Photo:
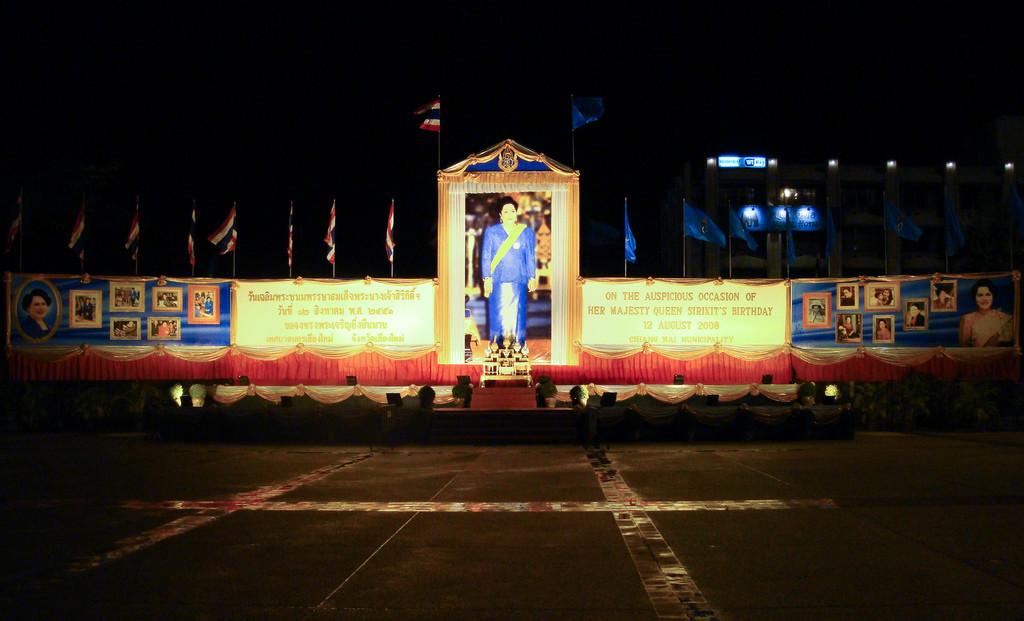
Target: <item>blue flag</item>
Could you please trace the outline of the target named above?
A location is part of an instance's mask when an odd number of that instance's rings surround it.
[[[963,232],[957,215],[954,210],[948,195],[945,196],[945,222],[946,250],[947,256],[952,256],[965,245],[965,237]]]
[[[1024,236],[1024,204],[1019,195],[1015,186],[1011,186],[1011,199],[1014,216],[1017,223],[1019,233]]]
[[[628,215],[628,208],[624,202],[625,220],[625,259],[630,262],[636,262],[636,240],[631,231]]]
[[[729,209],[730,229],[730,236],[734,238],[738,238],[743,240],[747,243],[748,247],[751,251],[757,251],[758,245],[756,241],[743,225],[742,221],[734,209]]]
[[[714,243],[724,248],[727,245],[725,236],[715,223],[704,212],[684,201],[684,235],[696,238],[707,242]]]
[[[922,230],[917,225],[903,214],[901,210],[886,197],[884,200],[885,218],[887,230],[895,231],[899,236],[912,241],[917,241],[921,238]]]
[[[795,245],[793,235],[793,219],[791,207],[786,207],[786,220],[787,242],[787,264],[792,267],[796,262],[796,256]]]
[[[602,116],[604,111],[602,98],[574,97],[572,99],[572,127],[574,131],[585,124],[598,120]]]
[[[826,241],[825,254],[826,258],[830,257],[836,241],[836,234],[834,222],[832,216],[832,212],[831,207],[828,207],[826,213]]]

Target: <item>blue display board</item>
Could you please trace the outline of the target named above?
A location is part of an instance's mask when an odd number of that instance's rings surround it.
[[[799,347],[1009,347],[1014,345],[1016,288],[1012,275],[942,276],[934,278],[832,282],[792,282],[792,343]]]
[[[184,345],[230,346],[230,281],[108,278],[92,277],[86,281],[81,278],[14,274],[10,281],[11,344],[15,346],[37,344],[68,346],[152,345],[158,342],[168,346]]]

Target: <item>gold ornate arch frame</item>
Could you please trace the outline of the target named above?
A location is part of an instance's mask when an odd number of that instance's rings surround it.
[[[465,234],[466,196],[472,194],[520,192],[550,192],[552,198],[551,365],[577,365],[579,358],[575,345],[580,339],[582,294],[579,284],[579,172],[507,139],[438,173],[438,273],[440,282],[435,300],[435,332],[439,349],[438,359],[440,364],[464,364],[464,290],[466,254]]]

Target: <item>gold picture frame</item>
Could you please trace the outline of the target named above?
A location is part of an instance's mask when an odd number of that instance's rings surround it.
[[[182,312],[183,308],[183,289],[180,287],[155,287],[152,293],[152,312]]]
[[[69,303],[68,312],[69,328],[75,329],[86,328],[102,328],[102,291],[93,289],[94,290],[69,290]]]

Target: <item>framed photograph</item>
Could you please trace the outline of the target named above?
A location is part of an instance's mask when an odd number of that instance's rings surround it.
[[[98,290],[70,290],[69,295],[69,328],[102,328],[102,292]]]
[[[924,330],[928,330],[928,300],[925,298],[908,298],[903,301],[903,329],[907,331]]]
[[[837,313],[836,326],[836,343],[861,343],[863,339],[862,336],[862,313]]]
[[[865,285],[865,303],[864,307],[866,311],[899,310],[899,287],[898,283],[870,283]]]
[[[27,341],[33,343],[43,343],[49,341],[60,327],[63,307],[63,300],[58,290],[51,281],[41,278],[23,280],[15,293],[11,311],[12,327]]]
[[[859,309],[859,285],[856,283],[837,283],[836,302],[836,310],[855,310]]]
[[[831,328],[831,292],[816,292],[814,293],[804,293],[802,298],[803,308],[802,329],[826,329]]]
[[[895,342],[893,329],[894,315],[874,315],[872,318],[872,342],[875,344],[886,344]]]
[[[213,285],[188,285],[188,324],[209,324],[216,325],[220,323],[220,302],[219,298],[220,290],[219,286]]]
[[[931,312],[956,312],[957,308],[957,280],[941,280],[943,281],[933,282],[931,288]]]
[[[148,317],[148,340],[181,340],[181,317]]]
[[[109,294],[110,312],[144,312],[145,304],[145,282],[109,282],[110,289]]]
[[[183,289],[180,287],[155,287],[152,293],[152,312],[181,312],[183,309]]]
[[[142,317],[112,317],[110,320],[110,340],[142,340],[142,327],[143,321]]]

